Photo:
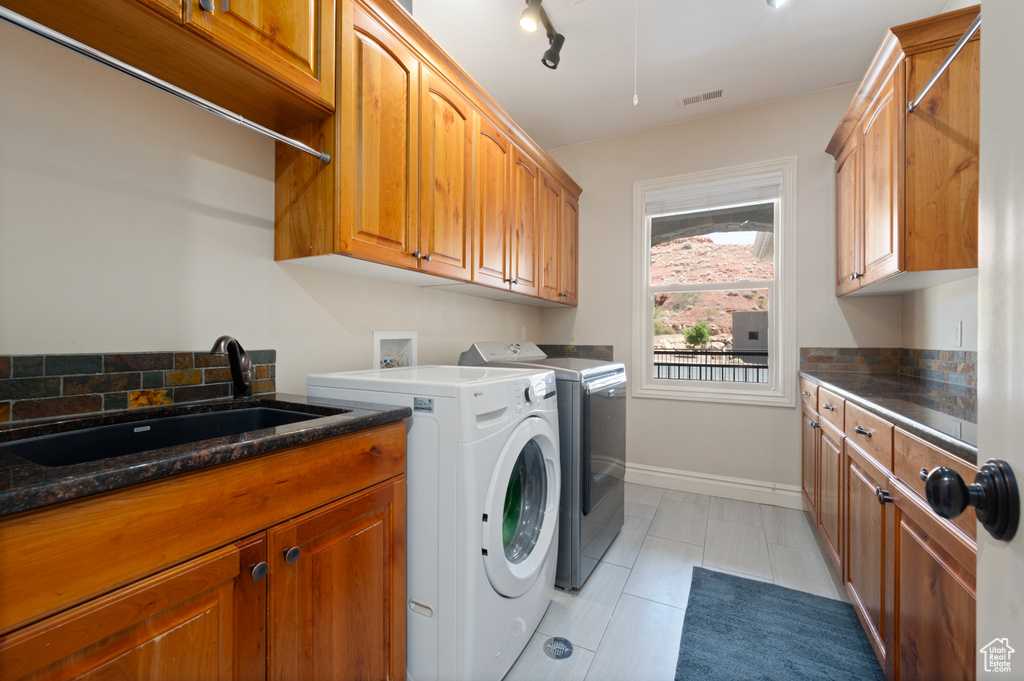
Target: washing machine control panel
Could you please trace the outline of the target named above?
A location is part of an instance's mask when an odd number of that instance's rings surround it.
[[[538,406],[546,400],[554,398],[556,394],[555,389],[555,382],[553,374],[512,382],[512,392],[517,413],[521,413],[526,408]]]

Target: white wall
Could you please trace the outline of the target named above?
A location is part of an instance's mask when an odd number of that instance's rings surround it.
[[[902,303],[902,347],[916,349],[961,350],[978,351],[978,276],[969,278],[905,294]],[[962,322],[962,346],[957,346],[954,342],[953,330],[955,322]]]
[[[373,330],[419,331],[419,363],[453,363],[474,340],[488,340],[540,336],[540,309],[338,274],[273,261],[274,143],[10,25],[0,24],[0,354],[61,353],[206,349],[221,333],[236,336],[246,348],[277,348],[279,391],[304,393],[307,372],[370,368]]]
[[[797,346],[896,346],[900,345],[902,299],[898,296],[836,299],[834,292],[834,160],[823,151],[856,89],[851,85],[693,121],[555,150],[552,155],[584,189],[580,205],[580,306],[574,310],[544,310],[542,319],[546,342],[614,344],[616,357],[634,376],[640,371],[631,365],[633,183],[638,181],[795,155],[798,160],[797,213]],[[786,486],[792,500],[799,481],[799,417],[796,409],[630,398],[628,404],[628,461],[634,478],[679,489],[701,488],[707,475],[720,482],[735,478]],[[764,491],[741,482],[737,488],[718,488],[714,492],[744,498],[761,498]]]

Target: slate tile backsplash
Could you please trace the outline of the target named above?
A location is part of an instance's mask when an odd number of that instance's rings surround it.
[[[607,361],[613,361],[613,346],[609,345],[547,345],[539,344],[538,346],[548,357],[559,358],[576,358],[591,359]]]
[[[897,348],[801,348],[800,370],[815,372],[841,372],[883,374],[897,378],[908,377],[919,383],[924,392],[919,395],[921,405],[976,423],[977,393],[977,352]]]
[[[232,395],[227,357],[212,355],[207,352],[151,352],[147,353],[28,355],[0,356],[0,424],[98,412],[105,412],[225,397]],[[254,370],[253,395],[276,392],[276,350],[249,351]]]

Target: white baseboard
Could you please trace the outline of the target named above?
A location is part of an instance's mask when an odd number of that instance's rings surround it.
[[[673,469],[637,464],[626,463],[625,482],[660,487],[674,490],[708,495],[803,510],[801,489],[797,486]]]

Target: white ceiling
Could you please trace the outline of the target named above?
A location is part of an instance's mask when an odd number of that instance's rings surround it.
[[[517,21],[526,3],[522,0],[413,0],[413,16],[433,37],[514,118],[541,147],[549,149],[678,122],[859,81],[889,27],[940,13],[949,0],[790,0],[780,9],[769,8],[765,0],[544,0],[543,5],[557,31],[566,36],[558,69],[550,70],[539,62],[548,45],[542,29],[531,35],[520,28]],[[723,88],[724,97],[682,108],[677,99]],[[637,52],[638,105],[634,108],[634,44]],[[638,9],[638,40],[634,43],[634,18]]]

